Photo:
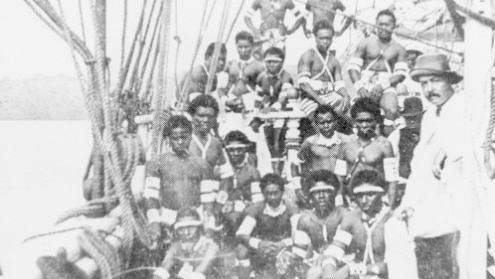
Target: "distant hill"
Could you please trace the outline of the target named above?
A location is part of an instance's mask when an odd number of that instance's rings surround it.
[[[28,79],[10,79],[8,78],[0,79],[0,120],[78,120],[87,119],[87,115],[79,85],[77,78],[60,75],[55,76],[38,76]]]

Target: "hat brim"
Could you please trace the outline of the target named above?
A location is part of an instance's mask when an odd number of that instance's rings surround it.
[[[416,68],[411,71],[410,74],[411,77],[414,81],[419,82],[419,78],[423,76],[431,75],[442,76],[446,77],[450,80],[452,84],[455,84],[459,82],[463,79],[463,77],[457,73],[452,71],[446,71],[444,72],[431,69],[421,68]]]

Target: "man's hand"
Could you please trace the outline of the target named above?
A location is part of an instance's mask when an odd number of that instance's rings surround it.
[[[384,91],[384,89],[381,84],[376,84],[378,85],[374,86],[371,92],[371,96],[373,99],[380,100],[382,95]]]
[[[296,189],[295,192],[296,196],[301,204],[306,208],[309,208],[309,198],[305,196],[302,190],[300,189]]]
[[[161,228],[161,224],[157,222],[154,222],[150,224],[150,228],[151,238],[153,245],[157,244],[160,240],[161,242],[162,235]]]
[[[266,256],[273,256],[276,252],[276,248],[277,248],[273,242],[269,241],[261,241],[258,249],[261,255]]]
[[[433,162],[433,166],[432,170],[433,174],[437,179],[441,179],[441,174],[444,167],[445,161],[447,157],[444,151],[442,150],[440,150],[435,157]]]
[[[358,89],[356,93],[360,98],[369,96],[370,94],[368,90],[366,88],[362,87]]]

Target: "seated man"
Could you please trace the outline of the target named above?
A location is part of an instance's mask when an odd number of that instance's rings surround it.
[[[333,28],[328,21],[321,21],[316,23],[313,29],[316,43],[316,48],[308,50],[301,56],[298,65],[298,83],[303,95],[303,99],[300,105],[302,111],[310,118],[318,105],[330,105],[338,113],[342,115],[349,109],[350,99],[342,79],[340,63],[338,61],[330,51],[330,48],[334,34]]]
[[[340,176],[345,176],[346,170],[345,162],[342,160],[343,156],[343,149],[347,137],[335,131],[340,118],[331,106],[323,105],[316,109],[313,122],[318,133],[305,139],[298,153],[298,157],[302,169],[302,173],[309,173],[316,170],[329,170]],[[293,165],[291,169],[293,181],[296,187],[296,193],[300,201],[307,206],[308,201],[301,189],[300,175],[298,167]],[[340,201],[338,205],[342,205]],[[305,185],[307,183],[301,183]]]
[[[164,153],[155,161],[151,161],[148,166],[144,192],[143,193],[148,220],[151,225],[152,236],[154,241],[159,241],[161,237],[161,223],[169,226],[174,225],[178,210],[184,207],[199,207],[201,204],[206,214],[212,216],[215,199],[208,194],[212,190],[200,192],[205,187],[211,188],[214,184],[218,187],[219,182],[214,179],[212,170],[204,159],[189,152],[189,146],[191,141],[192,127],[191,123],[183,116],[172,116],[164,131],[164,136],[169,138],[169,142],[171,146],[171,150]],[[205,200],[205,194],[209,196]]]
[[[245,217],[236,234],[242,244],[238,246],[237,253],[239,278],[243,279],[249,278],[251,270],[256,271],[256,278],[286,278],[287,276],[277,274],[276,263],[276,257],[283,249],[292,245],[291,235],[298,216],[298,210],[297,206],[282,198],[285,189],[284,182],[278,175],[272,174],[267,174],[261,180],[260,187],[265,200],[256,203],[245,209]],[[253,269],[251,269],[251,260],[253,265]]]
[[[188,103],[200,95],[205,93],[207,84],[210,74],[210,69],[215,48],[215,43],[211,43],[207,48],[204,55],[204,63],[196,66],[192,69],[191,74],[186,74],[179,87],[180,91],[175,94],[184,94],[184,96],[176,96],[177,100]],[[225,45],[221,44],[220,54],[214,76],[211,91],[212,92],[218,89],[224,90],[227,86],[227,79],[221,74],[225,66],[227,51]],[[223,97],[224,93],[218,93],[219,97]],[[182,97],[188,98],[183,101]]]
[[[349,61],[348,71],[350,78],[354,85],[358,97],[371,97],[380,104],[381,108],[385,111],[386,126],[389,126],[389,133],[394,126],[394,122],[398,116],[399,108],[397,94],[394,87],[405,79],[408,69],[406,59],[406,52],[404,47],[392,39],[392,32],[396,25],[396,19],[393,13],[389,10],[381,10],[376,17],[376,24],[378,27],[377,36],[371,36],[364,39],[359,43],[353,56]]]
[[[229,230],[235,234],[242,219],[242,213],[246,207],[253,203],[264,200],[259,187],[260,176],[259,172],[249,158],[248,150],[250,147],[250,142],[245,134],[236,130],[228,133],[224,139],[228,156],[234,170],[234,183],[232,191],[229,194],[229,200],[224,208],[224,214],[227,214],[227,218]]]
[[[223,100],[226,106],[235,112],[242,112],[242,107],[252,111],[255,108],[250,103],[254,103],[256,82],[260,73],[264,71],[264,67],[262,63],[254,59],[252,55],[254,40],[253,35],[246,31],[241,31],[235,36],[236,47],[239,55],[239,59],[230,61],[227,65],[226,70],[229,76],[229,87],[228,94],[224,100]],[[242,106],[243,98],[242,98],[246,93],[253,96],[250,98],[245,98],[247,103]],[[253,102],[248,101],[253,98]]]
[[[338,227],[341,222],[343,217],[347,210],[341,207],[335,207],[335,199],[340,187],[340,183],[336,175],[327,170],[317,170],[310,173],[308,181],[310,198],[314,205],[314,210],[303,213],[299,219],[296,232],[294,235],[294,245],[306,250],[300,256],[306,255],[305,259],[315,259],[309,263],[310,267],[307,278],[319,278],[321,275],[321,258],[324,252],[332,242]],[[306,276],[303,272],[302,278]]]
[[[346,183],[348,183],[359,170],[368,169],[373,169],[379,171],[391,185],[389,191],[389,198],[392,207],[395,207],[395,188],[398,177],[398,164],[397,160],[394,156],[392,145],[385,137],[377,134],[377,125],[381,118],[379,105],[370,98],[360,98],[355,103],[351,109],[351,116],[355,121],[357,129],[357,133],[350,136],[348,141],[343,148],[344,152],[344,158],[347,163],[347,168]],[[350,195],[349,189],[345,192]]]
[[[325,259],[323,262],[323,278],[328,279],[367,278],[387,278],[387,264],[385,261],[385,225],[389,218],[393,216],[391,212],[382,202],[382,197],[386,192],[387,183],[378,172],[371,170],[363,170],[355,175],[351,183],[351,187],[359,208],[346,214],[343,219],[331,245],[325,250]],[[355,258],[351,261],[345,262],[342,255],[355,253]]]
[[[263,43],[259,54],[261,55],[264,51],[270,47],[277,47],[285,51],[285,43],[286,35],[289,35],[296,31],[301,24],[303,19],[301,12],[296,8],[292,0],[254,0],[250,10],[249,10],[244,18],[245,23],[253,33],[257,41],[259,41]],[[284,23],[286,12],[287,10],[291,10],[296,19],[293,26],[288,30]],[[261,23],[259,28],[256,28],[253,23],[252,18],[259,9],[261,17]]]
[[[220,250],[217,244],[211,239],[203,235],[202,223],[199,215],[196,210],[190,208],[186,208],[179,211],[177,217],[177,221],[174,226],[174,240],[159,268],[155,270],[153,279],[159,279],[178,278],[185,278],[204,279],[209,278],[214,279],[219,277],[220,271],[219,260]]]
[[[281,110],[285,108],[287,101],[289,91],[294,90],[293,85],[293,80],[289,73],[283,69],[283,65],[285,57],[284,53],[280,48],[272,47],[265,51],[264,56],[263,55],[266,70],[258,76],[256,91],[258,92],[256,105],[263,110]],[[282,152],[284,148],[284,144],[285,133],[283,133],[284,120],[276,120],[273,125],[273,129],[270,127],[271,132],[267,131],[267,137],[272,156],[275,160],[279,160],[282,156]],[[280,161],[275,163],[274,168],[278,174],[280,170]]]

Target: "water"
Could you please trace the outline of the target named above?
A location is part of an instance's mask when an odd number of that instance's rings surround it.
[[[82,196],[82,179],[92,146],[90,126],[89,121],[0,121],[0,130],[4,132],[0,138],[0,242],[0,264],[5,275],[23,268],[21,262],[17,262],[12,255],[16,252],[22,240],[29,236],[46,230],[51,227],[59,215],[67,209],[84,204]]]

